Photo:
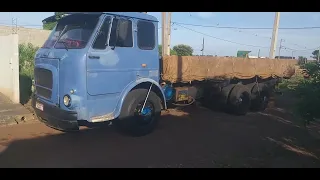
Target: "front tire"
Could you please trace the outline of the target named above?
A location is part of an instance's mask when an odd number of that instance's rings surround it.
[[[148,93],[148,89],[133,89],[126,97],[122,107],[120,116],[115,122],[118,128],[123,132],[131,136],[144,136],[153,132],[157,125],[161,114],[161,101],[159,97],[155,93],[151,91],[144,107],[143,111],[141,111],[146,98]]]

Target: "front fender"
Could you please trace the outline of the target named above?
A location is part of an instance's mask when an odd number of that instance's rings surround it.
[[[163,100],[164,104],[164,108],[166,109],[167,107],[165,99],[165,96],[163,92],[161,87],[158,82],[152,79],[148,78],[141,78],[131,83],[127,86],[126,87],[122,92],[120,96],[120,99],[118,103],[114,112],[114,118],[116,118],[120,115],[121,109],[123,105],[125,98],[132,89],[138,85],[142,83],[149,82],[158,87],[162,95]]]

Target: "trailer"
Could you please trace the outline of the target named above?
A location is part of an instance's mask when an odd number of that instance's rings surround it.
[[[197,100],[201,102],[205,105],[211,107],[219,108],[238,115],[244,115],[250,110],[263,110],[267,107],[272,91],[277,83],[283,78],[290,78],[295,72],[295,66],[297,62],[292,60],[262,59],[222,57],[188,56],[181,57],[177,56],[166,56],[161,61],[162,65],[161,78],[165,93],[172,103],[181,106],[187,105]]]
[[[187,106],[199,101],[208,106],[216,106],[238,115],[245,115],[250,109],[263,110],[267,105],[272,89],[281,77],[290,78],[294,73],[295,60],[232,58],[196,56],[166,56],[159,59],[158,44],[158,20],[154,17],[144,13],[124,12],[86,12],[82,13],[71,13],[60,19],[45,43],[37,52],[35,58],[34,84],[35,90],[32,100],[32,104],[39,119],[50,127],[65,131],[79,131],[79,126],[104,122],[109,122],[116,125],[119,129],[133,136],[142,136],[151,133],[156,127],[162,111],[170,106]]]

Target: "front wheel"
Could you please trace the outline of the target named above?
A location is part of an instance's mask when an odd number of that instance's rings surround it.
[[[143,136],[151,133],[156,127],[161,114],[161,102],[159,97],[155,93],[151,91],[148,97],[146,103],[145,100],[148,93],[148,89],[135,89],[130,92],[125,99],[119,118],[115,122],[115,123],[121,131],[132,136]],[[144,104],[144,109],[143,107]]]

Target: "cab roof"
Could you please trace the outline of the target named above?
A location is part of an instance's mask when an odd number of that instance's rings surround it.
[[[145,13],[135,12],[102,12],[105,14],[117,15],[120,16],[131,17],[139,19],[147,20],[151,21],[155,21],[158,22],[158,19],[153,16],[150,15]]]
[[[157,18],[148,14],[139,12],[66,12],[66,14],[99,14],[108,14],[113,15],[126,17],[130,17],[140,19],[147,20],[151,21],[158,22]],[[43,20],[43,22],[57,21],[55,20],[55,16],[51,16]]]

